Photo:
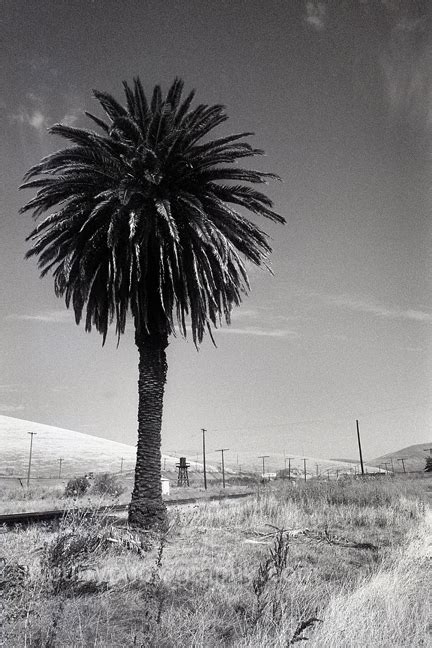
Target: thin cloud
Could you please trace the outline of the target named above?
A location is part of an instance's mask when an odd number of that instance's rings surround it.
[[[232,319],[233,325],[217,329],[224,333],[238,335],[248,335],[262,337],[285,338],[295,339],[301,336],[294,330],[283,325],[297,318],[293,318],[277,314],[269,307],[258,307],[255,309],[235,309],[232,315]]]
[[[357,312],[367,313],[382,319],[395,319],[422,322],[432,322],[432,313],[415,309],[403,309],[389,306],[374,300],[370,300],[354,297],[347,295],[342,295],[336,296],[329,295],[323,296],[324,300],[341,308],[352,311]]]
[[[74,109],[65,114],[63,118],[59,121],[64,125],[69,126],[73,126],[77,121],[81,113],[81,111],[77,109]]]
[[[381,59],[381,65],[390,113],[393,119],[407,123],[421,131],[430,130],[432,123],[432,40],[429,36],[430,28],[426,16],[419,18],[416,14],[410,15],[410,8],[408,4],[403,15],[395,15],[389,43],[385,53]]]
[[[231,317],[232,320],[245,319],[251,319],[256,320],[260,315],[261,314],[257,311],[259,310],[237,308],[232,312]]]
[[[321,2],[311,1],[307,1],[305,5],[305,9],[306,13],[304,20],[306,24],[316,31],[320,32],[325,29],[325,23],[326,9],[325,5]]]
[[[35,130],[39,133],[45,131],[48,126],[48,121],[46,116],[39,109],[35,110],[28,111],[22,108],[20,108],[17,112],[10,115],[10,121],[13,123],[17,123],[29,126]]]
[[[75,125],[81,114],[81,110],[75,106],[79,105],[79,101],[77,97],[68,93],[64,94],[65,112],[62,117],[52,116],[49,106],[50,104],[46,96],[33,92],[28,92],[22,104],[13,112],[8,116],[11,122],[31,127],[41,135],[51,125],[56,122],[69,126]]]
[[[11,405],[4,403],[0,403],[0,412],[4,412],[7,413],[16,412],[24,410],[24,405]]]
[[[241,328],[228,326],[217,330],[217,332],[226,334],[265,337],[281,338],[298,339],[300,336],[298,332],[290,329],[268,329],[250,326]]]
[[[12,384],[0,384],[0,394],[13,394],[22,391],[22,385],[21,385],[14,383]]]
[[[66,310],[60,311],[46,311],[34,314],[11,314],[6,317],[7,320],[14,321],[31,321],[51,323],[63,323],[71,320],[71,313]]]

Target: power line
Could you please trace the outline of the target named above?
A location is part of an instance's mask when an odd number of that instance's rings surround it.
[[[310,419],[298,421],[287,421],[283,423],[271,423],[263,422],[259,424],[253,424],[245,426],[234,426],[222,428],[218,427],[212,428],[212,432],[221,432],[268,428],[282,428],[290,426],[323,423],[343,424],[352,419],[352,415],[348,415],[343,417]],[[407,405],[365,412],[359,414],[358,417],[365,417],[387,412],[406,410],[432,406],[432,401],[426,401],[428,402]]]

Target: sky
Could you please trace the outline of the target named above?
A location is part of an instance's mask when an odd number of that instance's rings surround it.
[[[231,326],[215,331],[216,349],[207,337],[198,352],[190,340],[172,339],[168,348],[168,370],[163,423],[163,450],[195,457],[201,450],[201,428],[206,428],[209,460],[218,448],[228,448],[227,460],[245,451],[340,458],[357,457],[356,422],[358,418],[366,459],[432,438],[431,156],[432,146],[432,8],[429,2],[364,0],[335,2],[292,0],[63,0],[0,0],[0,413],[132,444],[136,444],[137,354],[130,325],[117,348],[114,330],[103,348],[98,332],[86,333],[54,293],[51,277],[40,279],[35,260],[23,261],[33,219],[17,212],[32,193],[18,191],[24,172],[42,157],[63,145],[45,129],[56,122],[91,128],[83,110],[100,113],[91,89],[107,91],[123,101],[122,82],[139,75],[149,93],[157,82],[167,89],[176,75],[184,79],[186,89],[197,89],[197,102],[224,104],[230,117],[216,135],[254,131],[253,143],[268,154],[254,166],[279,174],[283,180],[265,187],[287,224],[261,223],[272,239],[272,272],[251,268],[251,292],[233,314]]]

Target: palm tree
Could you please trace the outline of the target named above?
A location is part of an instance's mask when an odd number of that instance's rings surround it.
[[[161,431],[163,396],[167,370],[166,353],[169,337],[179,331],[184,337],[190,328],[195,346],[224,319],[229,325],[231,308],[239,303],[249,287],[244,260],[264,266],[271,251],[266,234],[241,213],[245,210],[283,224],[285,219],[274,212],[272,202],[266,195],[243,183],[264,183],[275,175],[229,166],[239,159],[264,153],[241,140],[253,133],[242,133],[213,140],[206,138],[207,134],[227,119],[223,106],[193,105],[194,91],[182,100],[183,81],[176,79],[164,98],[159,84],[154,89],[149,102],[137,77],[132,87],[124,82],[126,105],[122,105],[106,92],[93,91],[107,116],[104,120],[90,113],[85,114],[99,127],[100,133],[58,124],[49,129],[51,133],[69,140],[74,145],[49,155],[27,172],[22,188],[37,188],[36,194],[20,211],[32,211],[35,218],[46,212],[48,216],[33,229],[27,240],[33,241],[26,257],[37,256],[42,277],[52,271],[56,296],[64,297],[67,308],[72,304],[77,325],[84,317],[86,332],[95,327],[102,335],[104,344],[109,325],[114,322],[118,340],[124,332],[128,310],[132,316],[139,355],[139,390],[137,458],[134,487],[129,512],[129,522],[146,528],[166,525],[166,512],[161,493]]]

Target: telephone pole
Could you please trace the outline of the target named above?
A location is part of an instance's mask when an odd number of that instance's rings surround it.
[[[60,479],[61,475],[61,470],[63,459],[64,458],[59,458],[58,460],[59,464],[59,469],[58,476]]]
[[[406,458],[398,458],[400,459],[396,459],[401,462],[402,462],[403,472],[406,473],[405,464],[405,462],[404,464]]]
[[[306,468],[306,463],[307,459],[305,458],[303,459],[304,469],[304,480],[306,483],[307,479]]]
[[[270,457],[268,456],[270,455],[263,455],[258,457],[262,459],[262,477],[264,480],[265,476],[265,459]]]
[[[221,464],[222,470],[223,488],[225,488],[225,477],[224,458],[224,452],[230,450],[226,448],[222,448],[224,449],[215,450],[218,452],[221,452],[222,457]]]
[[[288,458],[288,479],[290,482],[291,474],[291,458]]]
[[[360,438],[359,423],[359,422],[357,419],[356,421],[357,435],[359,451],[360,462],[361,468],[361,472],[363,476],[364,474],[364,469],[361,444]]]
[[[207,490],[207,485],[206,464],[206,456],[205,437],[206,429],[202,428],[202,437],[203,457],[203,466],[204,486],[205,490]]]
[[[30,447],[29,456],[28,470],[27,479],[27,488],[28,486],[29,488],[31,467],[32,455],[33,436],[37,434],[36,432],[29,432],[27,433],[31,435]]]

